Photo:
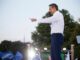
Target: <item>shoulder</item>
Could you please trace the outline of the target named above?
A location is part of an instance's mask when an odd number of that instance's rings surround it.
[[[63,14],[59,11],[58,10],[56,15],[59,17],[63,17]]]
[[[60,17],[64,15],[60,12],[58,11],[56,11],[53,16],[58,17]]]
[[[59,11],[57,11],[56,14],[59,15],[64,15]]]

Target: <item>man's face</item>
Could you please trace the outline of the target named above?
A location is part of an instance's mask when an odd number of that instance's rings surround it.
[[[51,14],[55,14],[54,13],[56,10],[56,8],[51,6],[49,7],[49,11]]]

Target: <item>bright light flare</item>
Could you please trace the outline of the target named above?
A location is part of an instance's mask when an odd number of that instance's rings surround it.
[[[63,48],[63,51],[66,51],[66,48]]]
[[[48,50],[45,46],[44,50]]]
[[[29,48],[31,49],[28,49],[28,60],[32,60],[35,56],[35,50],[33,48]]]

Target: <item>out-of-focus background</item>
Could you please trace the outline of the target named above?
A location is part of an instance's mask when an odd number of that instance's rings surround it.
[[[80,1],[78,0],[39,0],[41,1],[35,0],[0,0],[0,56],[1,54],[0,58],[3,59],[4,59],[6,54],[9,53],[8,56],[11,56],[10,59],[14,57],[15,54],[15,58],[16,59],[20,60],[18,59],[24,59],[22,58],[30,60],[31,59],[27,58],[24,57],[27,55],[28,57],[28,53],[28,52],[25,55],[26,50],[27,52],[29,48],[30,49],[29,52],[31,49],[31,51],[35,51],[37,57],[38,54],[38,58],[34,58],[34,59],[38,59],[47,60],[51,57],[49,57],[50,55],[50,29],[49,24],[38,24],[38,22],[34,23],[33,24],[30,20],[31,17],[38,18],[42,18],[47,13],[48,9],[48,5],[52,3],[56,3],[59,7],[60,12],[64,15],[65,25],[64,38],[64,42],[62,48],[62,53],[61,55],[63,60],[65,59],[69,60],[70,59],[75,59],[79,60],[80,58],[80,7],[79,9],[80,3],[79,5]],[[33,56],[31,57],[31,55],[34,55],[34,53],[32,52],[30,53],[29,54],[31,54],[30,58],[35,57]],[[19,58],[16,58],[17,55],[21,56]],[[49,17],[49,16],[50,15],[46,16]]]

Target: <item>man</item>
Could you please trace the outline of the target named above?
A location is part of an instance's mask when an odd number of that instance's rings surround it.
[[[49,12],[54,15],[48,18],[38,20],[39,23],[49,23],[51,28],[51,60],[62,60],[61,57],[61,47],[63,42],[63,38],[64,26],[64,19],[62,13],[61,14],[58,10],[58,6],[54,3],[53,3],[49,5]],[[33,18],[31,18],[32,23],[33,22],[37,21],[37,19]]]

